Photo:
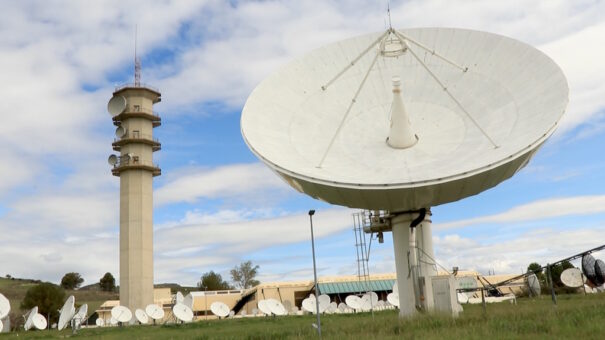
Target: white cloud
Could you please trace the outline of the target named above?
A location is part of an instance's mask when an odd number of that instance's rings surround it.
[[[515,222],[536,220],[540,220],[557,217],[579,215],[585,215],[601,213],[605,212],[605,195],[594,195],[592,196],[581,196],[560,198],[556,198],[541,200],[518,206],[502,213],[446,223],[435,225],[435,230],[444,230],[464,227],[478,224],[495,223]]]
[[[167,181],[163,186],[156,190],[155,195],[155,199],[156,205],[161,205],[180,202],[187,202],[192,203],[202,198],[232,197],[246,193],[253,195],[256,192],[262,190],[283,190],[287,188],[285,183],[281,180],[265,166],[259,163],[241,164],[223,166],[212,169],[203,169],[198,168],[190,169],[184,172],[180,172]]]

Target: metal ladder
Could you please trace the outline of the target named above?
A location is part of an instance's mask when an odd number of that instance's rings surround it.
[[[364,231],[364,227],[369,227],[370,223],[370,211],[366,210],[351,214],[353,216],[355,239],[355,245],[357,257],[357,276],[361,287],[365,287],[365,292],[358,292],[361,293],[369,292],[371,287],[369,281],[370,276],[369,269],[369,248],[366,241],[366,236]]]

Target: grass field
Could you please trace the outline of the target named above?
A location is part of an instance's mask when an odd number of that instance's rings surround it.
[[[592,294],[587,296],[578,294],[558,296],[558,306],[553,306],[549,296],[533,299],[518,299],[518,305],[513,305],[508,302],[488,305],[487,314],[483,314],[482,305],[465,306],[465,310],[456,320],[446,316],[422,315],[412,319],[398,320],[397,311],[374,312],[374,317],[369,313],[329,315],[322,315],[322,331],[325,339],[483,339],[541,339],[545,338],[566,339],[603,339],[605,335],[605,294]],[[316,330],[311,326],[315,319],[313,315],[284,317],[246,318],[228,320],[203,321],[184,325],[140,326],[87,329],[81,329],[75,337],[110,339],[305,339],[316,337]],[[0,339],[17,337],[40,338],[62,338],[71,336],[71,329],[60,332],[52,331],[21,332],[1,335]]]

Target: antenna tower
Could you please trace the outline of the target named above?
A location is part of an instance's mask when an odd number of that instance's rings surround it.
[[[135,69],[134,78],[134,83],[136,87],[140,87],[141,71],[141,64],[140,60],[137,55],[137,26],[135,26],[135,43],[134,64]]]

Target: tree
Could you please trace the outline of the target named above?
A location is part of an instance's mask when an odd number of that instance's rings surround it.
[[[198,287],[203,289],[212,291],[217,290],[227,290],[232,289],[228,282],[224,281],[221,275],[213,271],[209,271],[211,272],[204,273],[201,278],[200,282],[198,282]]]
[[[79,287],[84,281],[83,277],[82,279],[80,275],[80,274],[75,272],[71,272],[64,275],[61,281],[61,287],[68,290],[73,290]]]
[[[21,304],[21,309],[28,310],[38,305],[38,312],[46,317],[46,316],[50,315],[49,323],[57,322],[59,315],[58,310],[62,307],[65,297],[65,291],[60,287],[51,283],[46,282],[29,288]]]
[[[238,266],[236,266],[230,271],[232,280],[238,288],[245,289],[250,288],[259,284],[259,280],[255,280],[259,267],[258,265],[253,265],[251,261],[247,261],[242,263]]]
[[[533,262],[535,263],[531,263],[526,270],[534,272],[537,275],[541,274],[543,271],[542,267],[540,264]]]
[[[116,286],[115,285],[115,279],[111,273],[107,272],[99,281],[99,285],[102,291],[112,292],[115,291]]]

